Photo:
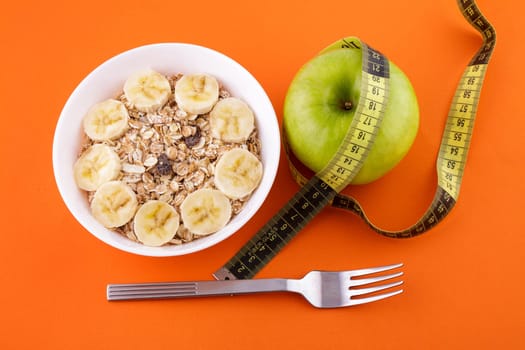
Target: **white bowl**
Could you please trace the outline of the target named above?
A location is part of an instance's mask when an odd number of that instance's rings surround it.
[[[230,58],[214,50],[197,45],[180,43],[161,43],[139,47],[122,53],[106,61],[90,73],[75,89],[65,104],[56,126],[53,145],[53,165],[55,177],[59,191],[66,205],[72,214],[85,229],[104,242],[123,251],[146,256],[173,256],[186,254],[207,248],[227,238],[237,231],[256,213],[269,193],[276,175],[280,152],[280,136],[277,118],[270,100],[258,81],[242,66]],[[262,146],[261,155],[264,168],[264,173],[260,184],[241,212],[223,229],[213,234],[185,244],[157,247],[149,247],[132,241],[104,227],[92,216],[85,192],[76,187],[73,174],[73,165],[78,156],[82,132],[81,122],[87,110],[95,103],[114,96],[122,90],[124,82],[130,74],[145,68],[151,68],[164,74],[183,73],[207,73],[216,77],[233,96],[240,98],[249,104],[256,116],[256,122]]]

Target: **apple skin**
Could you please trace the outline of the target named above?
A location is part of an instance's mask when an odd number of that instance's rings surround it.
[[[362,60],[360,50],[344,48],[327,48],[300,68],[290,84],[284,101],[283,116],[284,131],[291,150],[297,159],[314,172],[319,172],[332,158],[344,138],[352,120],[360,97],[361,68]],[[388,102],[381,125],[373,145],[360,171],[350,183],[355,184],[364,184],[369,183],[383,176],[402,160],[412,145],[419,127],[419,109],[416,95],[408,77],[390,60],[390,90]],[[345,104],[351,103],[351,108],[345,108]]]

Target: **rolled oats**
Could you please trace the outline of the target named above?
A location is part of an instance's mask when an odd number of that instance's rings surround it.
[[[135,191],[139,205],[149,200],[156,199],[167,202],[180,212],[180,206],[188,194],[203,188],[215,188],[213,178],[215,163],[223,153],[235,147],[243,147],[260,158],[261,147],[256,127],[252,132],[247,141],[241,144],[224,142],[211,136],[208,114],[199,115],[189,114],[178,107],[172,94],[166,104],[153,112],[142,112],[134,108],[126,99],[124,93],[120,93],[116,98],[126,105],[130,118],[128,131],[119,139],[105,142],[116,151],[122,161],[122,169],[118,179],[126,183]],[[193,235],[181,222],[176,235],[168,244],[180,245],[203,236]],[[134,241],[139,242],[133,230],[133,220],[113,230]],[[249,197],[231,200],[232,210],[232,217],[240,213]],[[167,77],[173,91],[175,83],[183,75],[179,74]],[[94,144],[89,138],[83,137],[81,152]],[[224,99],[232,95],[220,86],[219,99]],[[90,203],[95,192],[88,192],[88,200]]]

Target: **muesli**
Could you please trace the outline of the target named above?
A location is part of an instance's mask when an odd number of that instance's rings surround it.
[[[86,192],[94,216],[103,225],[135,241],[148,245],[182,244],[219,230],[241,211],[262,178],[263,169],[260,157],[261,147],[253,112],[245,102],[233,96],[212,76],[204,74],[179,74],[167,76],[152,70],[144,70],[130,76],[118,96],[99,103],[92,107],[83,119],[84,139],[74,170],[76,184]]]

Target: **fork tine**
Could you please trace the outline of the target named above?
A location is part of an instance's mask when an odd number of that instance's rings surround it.
[[[357,305],[376,301],[390,297],[394,296],[403,292],[403,289],[395,291],[394,291],[387,293],[382,294],[364,298],[359,298],[355,299],[351,298],[350,301],[350,305]]]
[[[349,271],[350,273],[350,277],[360,276],[375,273],[381,272],[401,267],[403,266],[403,263],[397,263],[399,264],[395,264],[377,267],[368,268],[360,269]]]
[[[400,285],[404,282],[402,281],[399,281],[391,283],[367,288],[351,289],[350,288],[350,293],[352,297],[381,291],[386,289],[395,287]]]
[[[353,286],[359,286],[373,283],[395,278],[403,275],[403,272],[398,272],[396,273],[387,275],[368,278],[356,279],[351,279],[350,281],[350,285]]]

